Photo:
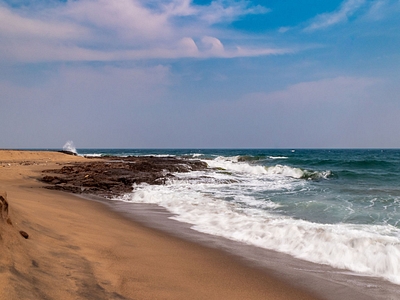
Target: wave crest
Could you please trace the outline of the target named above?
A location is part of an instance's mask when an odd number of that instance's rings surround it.
[[[284,165],[277,165],[270,167],[266,167],[268,174],[275,175],[280,175],[288,177],[290,177],[298,179],[317,180],[322,179],[326,179],[332,175],[331,171],[315,171],[305,170]]]

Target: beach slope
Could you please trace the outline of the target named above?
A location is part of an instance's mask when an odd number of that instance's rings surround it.
[[[102,203],[82,199],[72,194],[42,188],[44,184],[37,180],[43,170],[58,168],[72,162],[85,161],[85,158],[68,155],[62,153],[42,151],[22,151],[0,150],[0,192],[1,208],[0,231],[0,299],[279,299],[317,299],[304,291],[294,288],[288,283],[275,279],[266,272],[247,265],[235,257],[220,251],[189,242],[143,226],[118,214]]]

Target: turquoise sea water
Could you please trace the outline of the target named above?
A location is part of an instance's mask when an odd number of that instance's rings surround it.
[[[164,207],[175,215],[174,219],[192,224],[192,228],[199,231],[286,253],[299,258],[321,264],[325,264],[363,274],[376,276],[400,285],[400,150],[319,150],[285,149],[281,150],[245,149],[199,149],[165,149],[161,150],[135,149],[78,149],[79,155],[115,155],[120,156],[141,155],[173,156],[204,160],[209,166],[209,170],[177,174],[165,185],[159,186],[137,185],[134,192],[114,200],[137,203],[153,203]]]

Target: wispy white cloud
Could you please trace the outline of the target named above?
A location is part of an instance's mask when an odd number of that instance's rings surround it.
[[[301,105],[327,102],[338,103],[346,103],[352,100],[366,98],[370,88],[381,81],[379,79],[371,78],[343,77],[336,77],[307,82],[301,82],[290,86],[285,89],[269,93],[254,93],[246,96],[245,98],[252,101],[268,103],[282,103],[286,105]]]
[[[355,14],[362,6],[366,4],[366,0],[345,0],[341,5],[338,10],[332,12],[319,15],[313,19],[311,24],[305,28],[306,31],[311,31],[315,30],[322,29],[347,21],[349,17]]]
[[[378,0],[374,2],[369,11],[367,15],[371,18],[377,20],[382,18],[383,16],[383,12],[389,1],[387,0]]]
[[[119,39],[126,43],[128,40],[138,43],[148,40],[170,37],[172,28],[169,19],[170,16],[168,12],[158,13],[151,10],[143,6],[139,1],[131,0],[108,1],[106,0],[85,0],[83,1],[76,1],[68,2],[65,7],[57,7],[53,13],[60,18],[66,19],[75,24],[80,24],[86,27],[91,28],[98,38],[105,37]]]
[[[88,36],[88,30],[82,26],[69,22],[48,19],[44,20],[37,18],[28,17],[11,10],[4,7],[0,6],[0,35],[3,37],[7,37],[15,39],[25,38],[38,39],[54,39],[65,40],[82,39]]]
[[[400,11],[400,1],[396,0],[376,0],[371,2],[371,4],[367,13],[366,14],[366,18],[372,20],[377,21],[385,18],[389,16],[393,15],[397,18]]]
[[[365,135],[365,141],[372,136],[379,136],[374,129],[370,131],[364,129],[372,127],[377,123],[373,117],[377,110],[372,95],[374,90],[381,92],[385,88],[382,80],[375,78],[340,76],[290,85],[286,88],[272,92],[251,93],[244,95],[236,102],[229,101],[218,103],[215,111],[221,112],[230,117],[229,124],[230,128],[235,128],[235,123],[252,127],[254,131],[258,130],[257,139],[266,141],[274,147],[362,147],[368,145],[360,135]],[[379,145],[379,141],[373,141],[371,145]],[[237,128],[235,133],[240,132],[241,128]],[[396,114],[400,109],[395,108]],[[386,136],[387,131],[383,130]]]
[[[222,57],[253,56],[287,53],[287,50],[268,47],[254,47],[246,40],[231,42],[236,39],[234,32],[213,29],[213,24],[224,22],[228,23],[243,15],[267,13],[269,9],[259,6],[253,6],[247,1],[216,0],[209,5],[195,5],[189,0],[178,0],[160,1],[149,4],[139,0],[121,0],[117,1],[95,0],[70,1],[43,9],[17,8],[8,6],[0,1],[0,37],[3,41],[0,46],[0,60],[15,61],[85,61],[95,60],[102,61],[155,58],[204,57]],[[231,41],[230,43],[222,42],[223,38]]]
[[[234,20],[240,16],[252,14],[264,14],[270,12],[270,9],[264,7],[259,5],[255,6],[250,6],[250,1],[243,1],[221,0],[217,0],[210,3],[212,4],[208,6],[200,11],[199,12],[200,18],[210,23],[218,23],[230,21]]]
[[[171,1],[173,2],[168,1],[165,5],[161,6],[162,10],[168,15],[171,16],[185,16],[196,15],[199,11],[192,5],[192,1],[190,0],[178,0],[176,1]]]

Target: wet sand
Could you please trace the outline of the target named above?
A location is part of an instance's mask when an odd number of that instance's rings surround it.
[[[0,230],[0,299],[279,299],[318,299],[309,292],[299,287],[293,282],[276,277],[275,273],[245,262],[234,255],[147,226],[111,209],[103,203],[86,200],[72,194],[44,189],[43,184],[36,180],[42,170],[56,168],[74,161],[82,161],[86,159],[53,152],[43,152],[0,150],[0,190],[8,202],[8,211],[1,213]],[[21,230],[29,234],[28,240],[20,235]]]
[[[399,286],[379,278],[357,274],[347,270],[339,269],[298,259],[286,254],[254,246],[199,232],[192,229],[190,224],[175,221],[173,215],[162,207],[152,204],[139,204],[105,200],[97,197],[89,197],[89,199],[107,203],[111,208],[145,226],[159,230],[180,238],[223,251],[232,255],[247,265],[264,271],[275,278],[301,289],[309,291],[321,299],[330,300],[395,300],[400,299],[400,291]]]

